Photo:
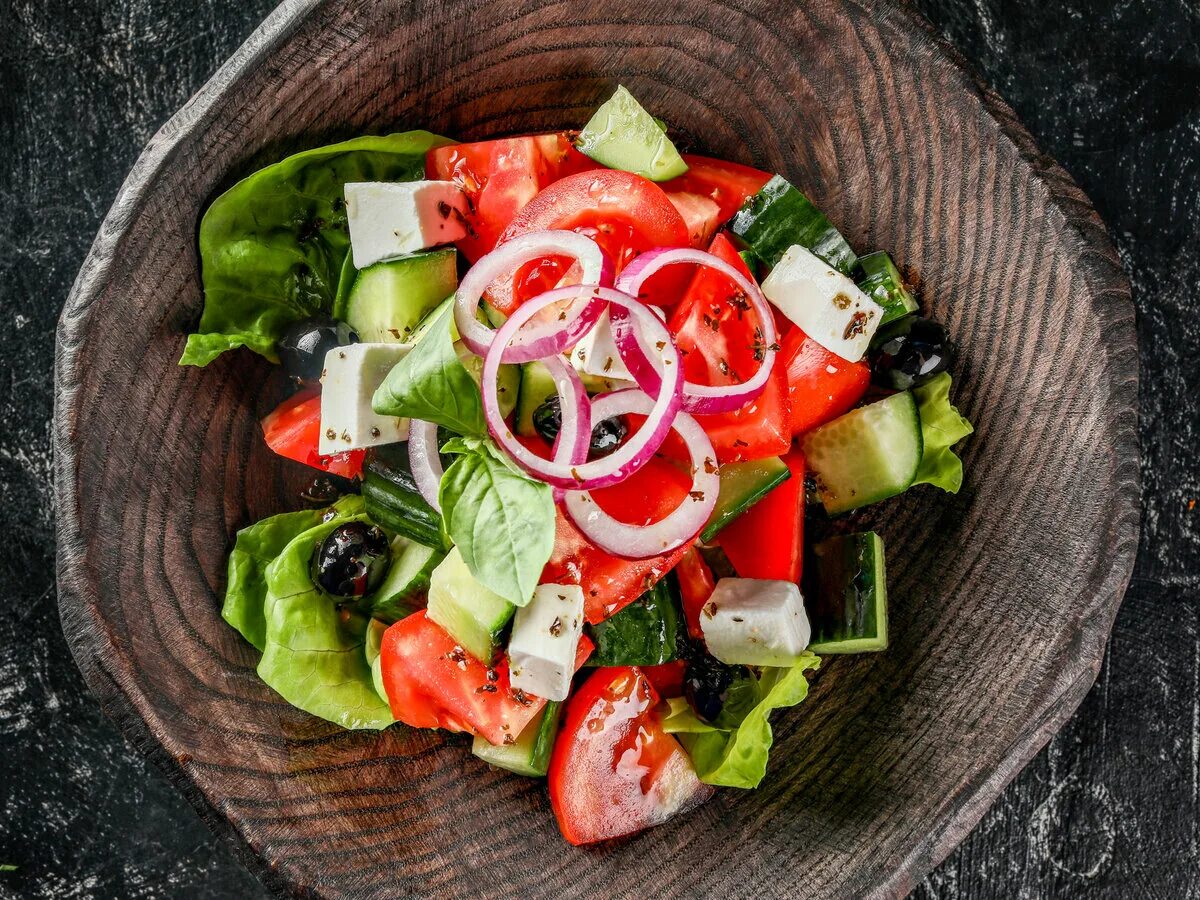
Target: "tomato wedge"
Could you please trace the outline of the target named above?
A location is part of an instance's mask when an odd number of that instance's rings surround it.
[[[335,475],[352,478],[360,474],[365,454],[364,450],[352,450],[324,457],[318,453],[320,434],[320,390],[302,390],[285,400],[261,421],[266,443],[277,454]]]
[[[710,598],[715,588],[715,579],[711,570],[698,550],[690,547],[680,560],[675,569],[680,590],[685,619],[690,637],[703,643],[704,637],[700,622],[701,611]]]
[[[809,337],[796,326],[784,338],[776,366],[786,373],[790,434],[799,435],[831,420],[850,410],[862,397],[870,383],[870,367],[865,361],[850,362],[827,350]]]
[[[702,269],[696,273],[683,300],[671,315],[669,326],[684,357],[684,374],[693,382],[713,385],[736,384],[749,379],[758,369],[764,346],[756,317],[744,299],[739,304],[737,294],[728,278],[712,269]],[[712,440],[720,462],[732,462],[781,455],[790,446],[791,438],[788,422],[786,377],[778,359],[763,394],[742,408],[726,413],[696,416],[697,420]],[[751,275],[731,242],[722,234],[718,234],[709,247],[709,252],[734,266],[747,277]]]
[[[661,664],[641,667],[642,673],[647,679],[661,698],[682,696],[684,692],[684,680],[687,664],[685,660],[681,659]]]
[[[381,672],[393,714],[399,720],[415,727],[438,727],[478,734],[493,744],[504,744],[506,736],[513,739],[538,715],[546,700],[511,689],[507,660],[503,659],[490,668],[464,651],[445,630],[427,618],[423,610],[394,623],[384,634],[381,649]],[[585,634],[580,640],[576,657],[576,668],[582,665],[595,646]]]
[[[687,227],[690,246],[700,249],[707,247],[711,241],[721,221],[720,208],[717,203],[708,197],[699,194],[687,192],[677,192],[667,194],[670,200],[682,217]]]
[[[747,578],[782,580],[800,583],[803,558],[805,458],[799,450],[793,450],[783,457],[791,472],[791,477],[780,484],[720,532],[717,540],[740,577]]]
[[[580,845],[629,835],[660,824],[705,802],[715,789],[699,781],[690,760],[674,737],[664,732],[653,711],[659,697],[650,683],[636,667],[599,668],[568,701],[563,728],[554,746],[548,773],[550,800],[562,833],[571,844]]]
[[[592,238],[608,253],[618,272],[637,254],[655,247],[688,247],[687,225],[667,196],[659,186],[635,174],[616,170],[599,169],[567,176],[549,185],[524,207],[504,232],[501,242],[525,233],[550,229],[572,230]],[[557,286],[568,272],[569,261],[561,258],[549,258],[525,265],[517,274],[514,285],[497,283],[488,291],[488,300],[500,313],[509,314],[524,300]]]
[[[727,221],[748,198],[759,191],[772,176],[768,173],[744,165],[692,154],[684,154],[683,158],[689,168],[685,174],[662,184],[667,193],[687,192],[702,195],[715,201],[719,209],[718,224]]]

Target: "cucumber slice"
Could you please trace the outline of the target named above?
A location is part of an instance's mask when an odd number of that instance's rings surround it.
[[[501,635],[515,612],[515,606],[476,580],[455,546],[433,571],[428,594],[428,617],[446,631],[468,652],[484,663],[491,663],[501,643]]]
[[[371,613],[377,620],[392,623],[417,611],[421,608],[430,586],[432,574],[445,555],[442,551],[408,540],[403,537],[396,537],[392,543],[392,562],[383,582],[371,598]]]
[[[729,223],[730,230],[755,252],[768,266],[774,266],[791,246],[800,245],[848,276],[858,259],[845,239],[805,195],[780,176],[775,174],[753,197],[748,198]]]
[[[533,424],[533,412],[548,399],[557,395],[554,381],[546,367],[541,362],[532,362],[522,366],[520,388],[516,407],[515,430],[518,435],[529,437],[537,434]]]
[[[452,305],[455,299],[453,293],[439,303],[424,316],[413,333],[410,340],[414,344],[419,343],[435,322],[437,322],[442,313]],[[452,332],[457,338],[457,330]]]
[[[344,319],[355,329],[363,342],[381,342],[408,343],[426,315],[457,289],[456,251],[451,248],[421,253],[377,263],[360,271],[345,301]]]
[[[923,444],[918,407],[912,394],[906,391],[854,410],[806,434],[802,440],[802,448],[809,467],[816,477],[819,495],[827,512],[832,515],[864,506],[899,494],[913,483],[922,456]]]
[[[663,578],[639,598],[609,618],[588,628],[596,647],[584,666],[641,666],[662,664],[679,658],[680,624],[682,607],[676,591],[672,589],[673,578]]]
[[[622,85],[616,91],[595,113],[581,131],[576,141],[576,147],[585,155],[609,168],[632,172],[653,181],[665,181],[687,172],[687,166],[661,126]]]
[[[522,366],[514,364],[505,364],[500,366],[497,376],[497,391],[500,409],[503,416],[507,417],[517,405],[522,374]],[[470,351],[460,342],[456,342],[456,347],[460,361],[477,384],[481,384],[484,360]]]
[[[720,483],[718,498],[709,520],[701,534],[701,540],[706,543],[712,540],[721,529],[741,515],[775,487],[792,476],[786,464],[776,456],[762,459],[721,465],[719,473]]]
[[[861,290],[885,310],[884,315],[878,327],[917,311],[919,306],[907,288],[899,272],[888,253],[881,250],[859,258],[858,263],[862,273],[862,279],[858,282]]]
[[[368,455],[364,465],[362,491],[367,514],[374,522],[388,530],[425,546],[443,550],[449,546],[443,533],[441,516],[420,496],[409,467],[406,442],[373,448]]]
[[[538,716],[529,723],[512,744],[492,745],[483,736],[475,735],[472,746],[472,754],[492,765],[520,775],[532,777],[543,777],[547,774],[552,748],[557,735],[563,704],[559,702],[549,701]]]
[[[809,649],[818,654],[841,654],[880,651],[887,647],[887,595],[883,540],[874,531],[833,537],[813,547],[817,587],[809,608],[813,639]]]

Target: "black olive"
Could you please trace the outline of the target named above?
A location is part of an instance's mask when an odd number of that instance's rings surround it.
[[[337,527],[315,548],[312,563],[312,578],[315,584],[327,593],[337,597],[353,598],[364,596],[378,587],[387,572],[390,560],[390,548],[387,537],[379,527],[360,522],[350,522]]]
[[[291,325],[277,344],[278,354],[287,374],[299,381],[317,381],[321,378],[326,353],[336,347],[358,342],[360,337],[348,324],[326,317],[317,317],[296,322]]]
[[[956,353],[956,347],[941,324],[916,316],[907,316],[888,326],[887,331],[877,337],[871,352],[870,363],[874,380],[897,390],[906,390],[925,383],[950,366]]]
[[[627,435],[629,429],[620,418],[611,418],[600,421],[593,426],[589,450],[589,458],[600,458],[615,451]],[[553,443],[561,428],[561,404],[558,396],[552,396],[535,409],[532,418],[534,428],[546,441]]]
[[[725,664],[704,653],[697,653],[688,662],[685,671],[684,686],[685,696],[688,702],[699,717],[708,722],[713,722],[723,709],[727,693],[736,678],[743,672],[745,667]]]

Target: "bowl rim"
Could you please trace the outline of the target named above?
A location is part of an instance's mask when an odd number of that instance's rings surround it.
[[[1063,215],[1062,239],[1074,251],[1089,289],[1092,309],[1101,321],[1107,362],[1105,374],[1112,392],[1111,416],[1117,426],[1112,436],[1119,490],[1111,496],[1111,563],[1091,607],[1099,613],[1081,623],[1073,654],[1031,727],[1006,750],[998,766],[964,784],[940,813],[930,833],[894,862],[887,879],[874,886],[869,896],[904,896],[970,833],[1003,790],[1075,712],[1099,674],[1115,615],[1132,575],[1140,534],[1141,477],[1138,432],[1138,344],[1130,285],[1104,225],[1088,199],[1063,168],[1040,149],[1009,105],[975,73],[972,65],[911,6],[886,0],[849,0],[859,6],[875,6],[909,32],[915,45],[943,58],[1029,168],[1032,180],[1045,186],[1049,204]],[[135,748],[157,765],[208,825],[267,887],[279,893],[309,891],[247,840],[192,780],[186,758],[177,758],[166,751],[140,709],[143,699],[138,688],[106,664],[107,632],[97,601],[98,575],[80,564],[85,546],[75,488],[78,471],[75,449],[79,389],[87,361],[76,351],[89,327],[92,307],[110,281],[122,241],[143,208],[147,193],[183,142],[210,123],[222,96],[284,44],[309,16],[334,0],[283,0],[204,84],[150,139],[122,184],[73,283],[56,328],[52,441],[57,539],[56,564],[60,619],[75,661],[106,715]]]

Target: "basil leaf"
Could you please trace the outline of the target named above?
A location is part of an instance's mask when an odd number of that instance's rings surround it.
[[[490,442],[467,439],[448,441],[445,450],[459,454],[442,477],[439,493],[446,529],[474,577],[488,588],[515,605],[523,606],[528,603],[553,550],[556,515],[551,486],[517,473]]]
[[[435,423],[460,434],[481,436],[487,434],[479,386],[459,357],[453,334],[453,307],[448,305],[431,325],[429,330],[410,352],[393,368],[373,396],[373,410],[381,415],[418,419]]]

